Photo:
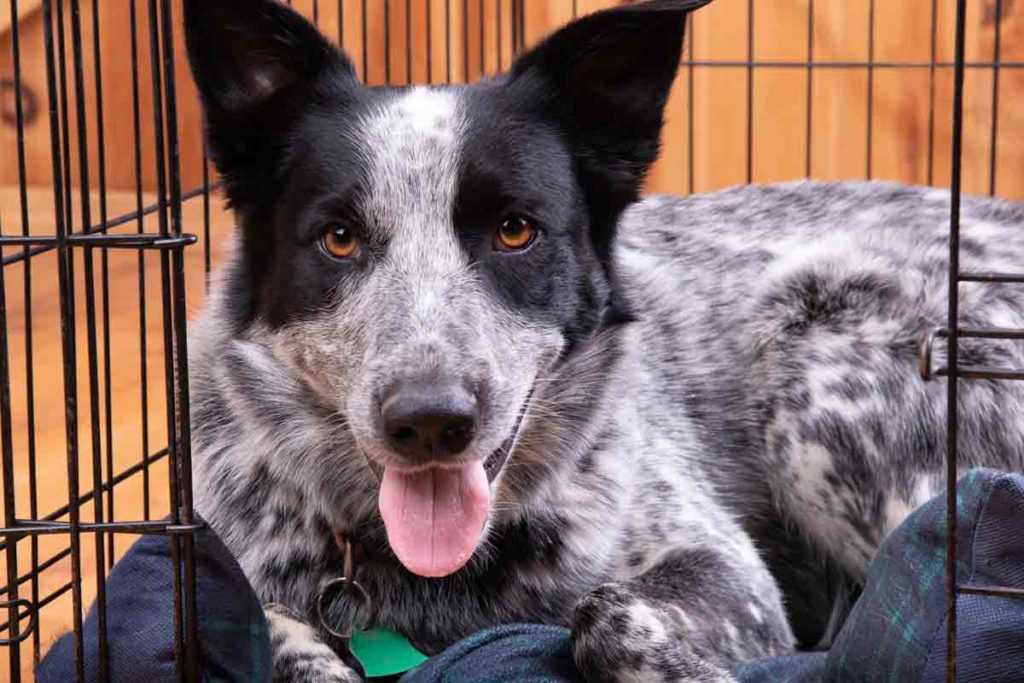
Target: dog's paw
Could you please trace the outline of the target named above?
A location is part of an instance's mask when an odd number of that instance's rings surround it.
[[[275,655],[273,680],[278,683],[362,683],[363,679],[337,656],[311,657],[305,656],[293,657],[287,656],[281,657]]]
[[[329,646],[319,639],[315,630],[309,625],[296,617],[287,610],[276,606],[264,608],[270,630],[273,655],[273,680],[277,683],[362,683],[362,677],[347,665]]]
[[[580,672],[587,681],[640,682],[677,682],[723,683],[734,681],[727,672],[709,664],[688,650],[683,632],[677,626],[678,619],[657,605],[650,603],[622,584],[605,584],[583,597],[575,607],[572,626],[573,657]]]

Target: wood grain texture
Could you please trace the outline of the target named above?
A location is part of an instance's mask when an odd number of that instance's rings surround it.
[[[664,160],[650,177],[651,191],[682,192],[691,188],[689,156],[693,154],[693,188],[700,192],[751,180],[761,182],[805,176],[827,179],[869,177],[920,183],[947,181],[952,69],[929,69],[933,23],[937,61],[951,61],[954,2],[940,2],[933,18],[930,0],[876,1],[872,23],[871,0],[816,0],[811,18],[809,0],[718,0],[694,16],[688,51],[696,61],[747,61],[751,38],[754,60],[777,64],[749,69],[697,66],[692,72],[694,147],[691,151],[690,72],[685,66],[668,111]],[[511,0],[293,0],[295,8],[317,23],[326,36],[343,44],[366,83],[468,82],[508,67],[512,59],[513,19]],[[993,185],[1004,195],[1024,197],[1024,144],[1020,135],[1001,135],[992,146],[991,126],[1010,131],[1024,123],[1024,110],[1009,104],[1022,96],[1020,67],[999,71],[999,108],[993,109],[993,69],[972,68],[967,79],[967,127],[965,133],[965,181],[970,191],[987,193]],[[125,0],[99,0],[101,44],[107,182],[111,188],[130,189],[135,183],[132,69],[129,17]],[[24,85],[35,95],[40,113],[26,130],[29,183],[47,185],[51,178],[40,11],[22,11]],[[996,21],[997,0],[969,3],[968,58],[979,63],[994,61],[997,29],[1003,62],[1024,62],[1024,2],[1001,0],[1002,20]],[[202,168],[201,119],[180,46],[176,53],[183,178],[186,186],[198,184]],[[155,183],[152,96],[146,2],[139,2],[137,16],[143,187],[151,191]],[[616,0],[525,0],[524,39],[530,45],[577,15],[618,4]],[[91,183],[98,182],[94,67],[91,56],[91,0],[82,0]],[[0,123],[0,184],[18,182],[13,126]],[[0,74],[11,76],[9,32],[0,32]],[[866,69],[868,59],[883,63],[910,62],[926,66]],[[776,63],[803,63],[810,57],[819,65],[813,70]],[[754,6],[753,32],[749,32],[749,7]],[[78,183],[77,157],[72,158],[72,174]],[[807,50],[810,23],[814,51]],[[748,107],[754,118],[748,137]]]

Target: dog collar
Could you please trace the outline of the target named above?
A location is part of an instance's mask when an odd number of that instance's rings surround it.
[[[357,557],[361,555],[361,546],[336,529],[333,533],[334,540],[343,554],[343,575],[324,584],[318,596],[316,605],[318,618],[323,629],[345,643],[351,653],[363,667],[365,676],[369,678],[397,675],[406,672],[426,661],[427,657],[416,649],[404,636],[394,631],[374,625],[375,613],[372,598],[366,590],[355,578]],[[348,594],[359,603],[352,622],[341,626],[329,623],[326,617],[326,606],[330,598],[340,592]]]

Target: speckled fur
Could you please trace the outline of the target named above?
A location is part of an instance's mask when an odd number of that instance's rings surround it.
[[[595,338],[577,360],[545,377],[537,405],[560,407],[532,413],[501,481],[489,544],[465,571],[442,581],[417,579],[392,562],[362,565],[361,579],[375,597],[380,624],[408,634],[426,651],[437,651],[460,637],[497,622],[532,621],[573,625],[577,656],[586,671],[611,675],[635,664],[714,680],[714,667],[791,648],[778,590],[744,528],[777,511],[822,555],[860,579],[877,543],[909,510],[941,489],[944,448],[944,386],[917,378],[917,349],[923,333],[944,321],[947,192],[869,183],[797,184],[736,189],[692,198],[654,197],[631,208],[622,221],[617,259],[638,322]],[[321,580],[338,575],[340,560],[328,530],[342,524],[379,532],[373,478],[356,452],[343,470],[336,459],[347,449],[345,431],[301,379],[274,355],[274,337],[255,330],[242,339],[220,333],[217,306],[225,293],[218,289],[192,339],[199,508],[236,553],[263,599],[287,604],[307,616]],[[964,385],[961,464],[1023,469],[1024,431],[1019,423],[999,416],[1024,414],[1024,392],[1016,384],[989,382]],[[973,198],[964,207],[964,267],[1008,271],[1024,260],[1024,207]],[[1009,287],[964,286],[965,324],[1024,327],[1024,300]],[[1022,366],[1024,353],[1010,344],[967,343],[965,359],[980,365]],[[670,580],[652,590],[647,584],[660,572]]]
[[[350,681],[356,677],[339,656],[344,647],[317,628],[315,601],[322,585],[342,572],[333,530],[357,538],[364,551],[356,576],[373,600],[378,624],[402,633],[430,654],[481,628],[509,622],[538,622],[570,626],[576,663],[588,680],[722,681],[736,662],[778,654],[828,635],[824,619],[841,613],[843,590],[863,579],[868,561],[884,534],[943,485],[944,386],[919,380],[916,351],[924,333],[944,321],[948,192],[878,183],[809,183],[739,188],[691,198],[653,197],[634,204],[621,217],[609,265],[626,315],[575,340],[556,324],[525,313],[496,294],[460,244],[454,219],[456,171],[479,90],[431,88],[390,93],[360,115],[347,134],[359,141],[365,238],[374,251],[373,266],[345,276],[325,305],[292,318],[238,323],[239,300],[249,301],[243,249],[220,271],[191,339],[196,507],[231,549],[269,611],[278,680]],[[378,482],[369,464],[403,464],[378,435],[379,394],[393,381],[435,372],[471,378],[484,402],[482,425],[464,459],[483,458],[509,435],[524,404],[527,408],[513,452],[492,485],[494,500],[482,544],[466,567],[443,579],[423,579],[403,569],[390,550],[377,509]],[[961,464],[1023,469],[1024,420],[1024,385],[978,381],[962,388]],[[980,270],[1016,270],[1024,260],[1024,206],[971,198],[964,203],[964,266]],[[964,324],[1024,328],[1024,296],[1010,287],[964,286]],[[977,365],[1024,366],[1024,348],[1006,343],[964,342],[964,362]],[[244,229],[261,220],[240,178],[229,178]],[[327,618],[334,624],[352,623],[354,603],[341,596],[330,603]],[[567,182],[552,195],[571,199],[578,190]],[[557,148],[547,163],[558,165],[573,168]],[[597,283],[590,295],[606,297],[608,284]]]

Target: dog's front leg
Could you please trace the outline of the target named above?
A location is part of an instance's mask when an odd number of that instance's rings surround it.
[[[775,583],[763,565],[752,567],[729,552],[708,546],[670,551],[650,570],[626,582],[604,584],[581,598],[574,611],[572,629],[573,653],[578,667],[588,681],[732,681],[726,668],[738,662],[784,652],[792,647],[793,640]]]
[[[314,628],[298,618],[286,609],[271,605],[264,610],[269,625],[273,660],[273,681],[281,683],[359,683],[363,679],[341,659],[334,650],[320,638]]]

